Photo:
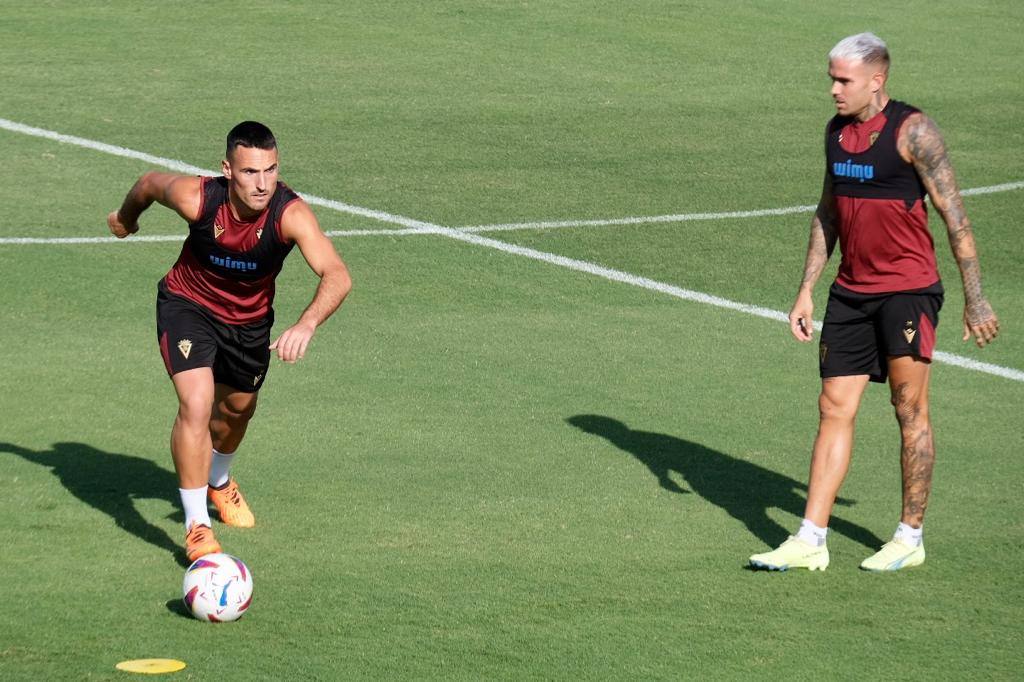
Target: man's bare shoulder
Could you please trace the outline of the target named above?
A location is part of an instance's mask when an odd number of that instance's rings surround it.
[[[155,172],[145,174],[144,179],[151,189],[153,198],[161,204],[176,211],[184,219],[192,223],[198,219],[202,204],[202,178],[198,176],[189,176],[169,173]]]
[[[897,149],[906,162],[912,162],[921,158],[923,154],[939,149],[945,149],[941,133],[936,123],[923,112],[916,111],[907,115],[900,125],[897,135]]]
[[[320,232],[319,222],[309,205],[300,196],[288,202],[281,215],[280,224],[281,235],[286,241],[293,242],[301,239],[303,235],[310,233],[311,231]]]

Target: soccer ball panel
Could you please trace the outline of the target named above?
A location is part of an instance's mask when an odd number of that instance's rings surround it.
[[[252,575],[247,566],[239,558],[223,553],[204,555],[192,563],[186,571],[183,584],[183,600],[187,608],[197,619],[213,622],[225,622],[237,620],[244,614],[251,604],[253,591]]]

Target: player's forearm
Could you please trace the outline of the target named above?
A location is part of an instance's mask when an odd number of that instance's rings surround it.
[[[146,173],[139,179],[127,194],[118,211],[118,216],[122,223],[127,226],[134,225],[143,212],[158,198],[150,181],[150,173]]]
[[[800,292],[810,293],[813,289],[827,263],[831,250],[827,232],[819,216],[817,214],[812,221],[803,276],[800,286]]]
[[[305,324],[317,327],[329,318],[338,308],[350,292],[352,285],[351,279],[346,268],[342,266],[325,272],[322,276],[313,300],[300,317],[299,324]]]
[[[974,305],[987,307],[982,294],[980,273],[972,227],[965,210],[953,169],[940,132],[934,122],[926,117],[919,117],[908,124],[905,139],[905,145],[917,172],[926,188],[933,204],[942,216],[946,226],[951,248],[961,273],[968,312]]]
[[[963,225],[955,229],[951,227],[949,232],[951,248],[962,278],[965,300],[965,305],[968,311],[975,307],[983,305],[985,301],[982,289],[980,267],[973,235],[969,223],[965,219]]]

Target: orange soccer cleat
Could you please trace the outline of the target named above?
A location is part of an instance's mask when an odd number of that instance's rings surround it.
[[[209,487],[208,496],[216,508],[222,522],[229,526],[249,528],[255,525],[254,516],[241,493],[235,480],[231,477],[225,486],[220,489]]]
[[[185,550],[189,561],[193,562],[204,555],[221,552],[222,548],[214,536],[212,529],[208,526],[196,523],[193,523],[186,534],[185,541]]]

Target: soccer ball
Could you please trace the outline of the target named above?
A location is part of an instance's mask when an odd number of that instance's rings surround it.
[[[186,571],[183,584],[183,599],[186,606],[197,619],[215,622],[235,621],[244,614],[251,604],[253,591],[252,574],[244,563],[236,557],[222,553],[213,553],[201,557],[191,564]]]

